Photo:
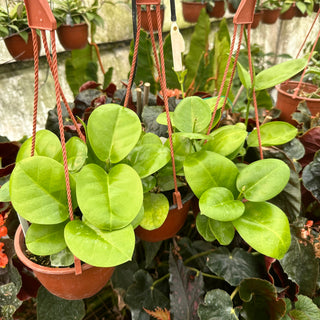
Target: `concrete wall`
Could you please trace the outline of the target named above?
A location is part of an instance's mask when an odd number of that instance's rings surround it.
[[[4,43],[1,38],[0,43],[0,86],[1,90],[0,101],[0,135],[6,136],[12,140],[19,140],[25,135],[30,136],[32,123],[33,97],[33,61],[19,62],[13,61],[6,49]],[[98,29],[95,42],[99,43],[103,64],[106,70],[109,66],[114,66],[113,81],[120,87],[120,81],[126,79],[130,67],[128,59],[128,51],[132,35],[131,11],[128,5],[120,4],[115,5],[105,4],[100,10],[105,19],[105,27]],[[278,21],[273,25],[261,25],[256,29],[252,31],[252,43],[258,43],[263,47],[265,52],[287,53],[295,56],[312,22],[312,18],[295,18],[291,21]],[[40,58],[40,79],[39,102],[38,129],[43,128],[47,116],[47,112],[55,106],[54,85],[44,56]],[[70,56],[70,52],[64,52],[62,47],[58,44],[59,77],[64,92],[69,102],[73,100],[73,96],[65,79],[64,70],[65,59]],[[180,1],[176,1],[178,24],[185,38],[189,39],[194,27],[183,20]],[[165,0],[167,10],[165,14],[164,31],[168,31],[170,27],[170,11],[169,0]],[[219,21],[212,19],[212,31],[217,29]],[[228,19],[230,26],[230,32],[232,32],[232,16],[227,12]],[[314,30],[309,39],[314,39],[315,33],[319,30]],[[5,0],[0,0],[0,6],[4,4]]]

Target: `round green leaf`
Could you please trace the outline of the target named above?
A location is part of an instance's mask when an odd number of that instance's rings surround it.
[[[196,227],[201,236],[207,241],[209,242],[213,242],[216,239],[211,229],[211,224],[209,223],[209,219],[208,217],[204,215],[198,214],[196,218]]]
[[[235,183],[238,174],[238,170],[235,164],[230,160],[225,157],[213,152],[202,150],[202,151],[191,154],[185,159],[184,166],[185,176],[188,183],[194,193],[198,198],[208,189],[214,187],[224,187],[230,190],[236,198],[237,194]]]
[[[260,128],[261,142],[262,146],[268,146],[281,145],[286,143],[290,141],[295,138],[298,132],[297,128],[290,124],[286,122],[278,121],[270,122],[261,125]],[[257,132],[256,128],[249,134],[247,142],[249,147],[259,147]]]
[[[231,221],[240,217],[244,212],[244,205],[240,200],[235,200],[231,191],[225,188],[221,187],[215,187],[207,190],[202,194],[199,200],[199,203],[201,214],[208,216],[210,218],[220,221]]]
[[[141,222],[140,221],[140,226],[147,230],[153,230],[159,228],[164,222],[167,217],[169,210],[169,203],[167,198],[161,193],[146,193],[143,200],[144,212],[144,216]]]
[[[175,110],[173,114],[174,124],[176,128],[180,131],[185,132],[190,132],[199,133],[204,131],[208,126],[210,122],[211,118],[211,113],[209,105],[205,101],[198,97],[194,96],[192,97],[188,97],[182,100],[178,105]]]
[[[49,225],[31,224],[27,231],[25,240],[28,250],[34,254],[42,256],[49,255],[57,253],[66,248],[66,244],[64,238],[64,229],[66,222],[61,223],[53,225]]]
[[[36,133],[35,151],[33,155],[43,156],[55,159],[58,157],[61,152],[61,144],[59,138],[55,134],[48,130],[41,130]],[[20,161],[31,156],[32,137],[31,137],[25,141],[20,148],[16,158],[16,162]]]
[[[18,162],[13,170],[10,181],[10,195],[12,203],[16,211],[24,218],[33,223],[44,224],[56,224],[64,221],[69,217],[64,169],[62,165],[56,161],[52,159],[40,156],[27,158]],[[69,180],[72,184],[72,179]]]
[[[112,168],[108,174],[100,167],[94,164],[89,164],[82,169],[77,176],[76,183],[77,181],[76,190],[79,206],[84,216],[90,223],[99,228],[107,230],[113,230],[122,228],[131,223],[138,214],[142,204],[143,196],[141,179],[134,169],[124,164],[119,164]]]
[[[74,220],[69,222],[65,228],[65,240],[69,248],[74,255],[83,261],[94,266],[101,267],[110,267],[119,265],[127,261],[131,260],[135,244],[135,238],[134,231],[131,225],[126,226],[125,228],[110,232],[101,230],[78,220]]]
[[[265,159],[256,161],[250,164],[246,167],[241,170],[236,182],[238,190],[243,193],[245,198],[251,201],[258,202],[268,200],[274,197],[282,191],[286,185],[289,180],[290,176],[290,170],[288,166],[282,161],[277,159]]]
[[[243,146],[244,143],[247,136],[247,132],[244,127],[236,125],[228,125],[219,128],[213,131],[210,135],[210,140],[204,145],[204,149],[207,150],[218,153],[224,156],[228,156]]]
[[[115,104],[107,104],[95,109],[89,117],[87,129],[91,147],[99,159],[103,161],[109,161],[112,163],[116,163],[122,160],[131,151],[138,141],[141,133],[141,125],[138,116],[131,110]]]
[[[156,120],[159,124],[168,126],[167,120],[167,117],[166,112],[162,112],[164,113],[159,114]],[[173,112],[169,112],[170,120],[173,127],[175,127],[173,120]]]
[[[259,202],[255,203],[251,202],[245,202],[245,212],[241,217],[236,220],[232,221],[234,226],[242,238],[253,248],[257,251],[267,256],[277,259],[281,259],[290,247],[291,239],[289,224],[288,219],[281,209],[274,205],[266,202]]]

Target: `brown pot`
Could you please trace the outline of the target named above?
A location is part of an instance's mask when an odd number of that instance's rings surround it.
[[[257,28],[262,18],[263,13],[260,10],[259,12],[255,12],[254,14],[254,18],[252,23],[251,25],[251,29],[253,29]]]
[[[307,15],[307,12],[303,13],[299,10],[297,6],[296,5],[295,16],[298,17],[307,17],[308,13]]]
[[[296,9],[294,5],[291,5],[291,6],[287,11],[279,15],[280,20],[291,20],[294,16],[295,18],[296,10]]]
[[[9,36],[5,38],[4,39],[5,44],[9,52],[14,59],[18,61],[24,60],[28,60],[33,59],[33,52],[32,35],[30,31],[28,34],[28,39],[27,43],[24,41],[22,37],[18,34],[14,34]],[[38,50],[38,54],[39,54],[41,46],[40,36],[37,36]]]
[[[162,225],[158,228],[154,230],[147,230],[139,226],[135,229],[135,233],[140,239],[151,242],[155,242],[168,239],[173,237],[180,230],[184,224],[187,218],[188,213],[192,200],[194,196],[192,192],[191,192],[186,195],[184,199],[182,199],[183,205],[182,209],[178,210],[176,205],[172,205],[169,210],[168,216]]]
[[[149,29],[147,17],[147,11],[143,11],[145,10],[141,11],[141,26],[145,31],[149,31]],[[151,10],[151,16],[153,32],[158,30],[157,23],[157,17],[156,10]],[[164,8],[160,8],[161,25],[161,29],[162,29],[164,18]]]
[[[317,13],[320,7],[319,3],[314,3],[313,12]]]
[[[235,9],[231,2],[228,2],[228,8],[229,12],[234,14],[235,12],[236,14],[237,9]]]
[[[184,20],[188,22],[193,23],[197,22],[198,19],[201,11],[201,9],[206,8],[206,3],[192,2],[186,2],[182,1],[182,9]]]
[[[320,99],[306,98],[298,96],[293,100],[293,90],[297,87],[299,82],[295,81],[288,81],[276,86],[278,93],[276,108],[281,109],[281,114],[279,118],[281,120],[283,120],[292,124],[297,124],[290,116],[297,110],[298,103],[305,101],[312,115],[316,115],[320,110]],[[317,86],[309,83],[302,83],[301,89],[305,92],[310,93],[315,92],[318,88]]]
[[[211,5],[211,11],[209,13],[209,17],[211,17],[220,18],[224,16],[225,12],[225,10],[224,1],[219,1],[215,0],[214,2],[214,6],[212,7]]]
[[[85,48],[88,42],[88,26],[85,22],[80,24],[76,24],[72,26],[70,25],[61,25],[57,30],[58,37],[61,44],[64,48],[66,50],[72,50]]]
[[[24,240],[24,236],[20,225],[16,232],[14,240],[14,245],[16,253],[21,262],[33,271],[35,275],[44,287],[53,294],[61,298],[69,300],[78,300],[90,297],[94,295],[102,289],[107,283],[111,277],[115,267],[108,268],[96,267],[86,264],[82,264],[82,273],[76,276],[74,268],[57,268],[45,267],[37,264],[28,259],[25,254],[26,249]]]
[[[263,10],[262,21],[263,23],[268,24],[274,24],[278,19],[279,18],[281,9],[276,9],[274,10]]]

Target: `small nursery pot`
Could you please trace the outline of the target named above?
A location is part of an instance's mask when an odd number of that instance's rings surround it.
[[[263,10],[262,21],[263,23],[268,24],[274,24],[278,19],[279,18],[281,9],[275,9],[273,10]]]
[[[186,2],[182,1],[182,9],[184,20],[188,22],[193,23],[197,22],[198,19],[201,11],[201,9],[206,8],[206,3],[192,2]]]
[[[209,12],[209,17],[211,17],[220,18],[224,16],[225,12],[224,0],[220,1],[216,1],[214,2],[214,6],[210,8],[213,9]]]
[[[82,265],[82,273],[76,276],[74,268],[55,268],[42,266],[35,263],[28,259],[25,254],[26,249],[24,240],[24,236],[20,225],[16,232],[14,240],[14,245],[16,253],[21,262],[31,269],[32,269],[35,275],[44,287],[53,294],[61,298],[69,300],[78,300],[90,297],[100,291],[107,283],[111,277],[115,267],[107,268],[94,267],[87,264]]]
[[[149,31],[149,28],[147,16],[147,11],[143,10],[142,12],[141,10],[141,26],[144,30]],[[157,15],[156,10],[151,10],[151,16],[153,32],[158,30],[157,25]],[[161,29],[162,29],[164,18],[164,8],[160,8],[161,25]]]
[[[18,61],[25,60],[29,60],[34,58],[33,54],[33,50],[32,35],[30,31],[28,34],[28,39],[27,44],[24,40],[19,34],[14,34],[9,36],[5,38],[4,39],[5,44],[9,52],[14,59]],[[41,46],[40,38],[41,37],[37,36],[38,50],[38,54],[39,54]]]
[[[291,7],[286,11],[279,16],[280,20],[290,20],[295,16],[296,12],[296,10],[295,5],[291,5]]]
[[[140,239],[151,242],[155,242],[168,239],[172,237],[181,229],[185,222],[187,218],[188,213],[191,203],[191,201],[194,196],[192,192],[189,192],[182,200],[183,205],[182,209],[178,210],[176,205],[170,206],[169,212],[167,217],[163,224],[157,229],[149,231],[139,226],[135,229],[135,233]]]
[[[61,44],[64,48],[66,50],[72,50],[85,48],[88,42],[88,26],[85,22],[80,24],[76,24],[72,26],[70,25],[61,25],[57,30],[58,37]]]
[[[283,120],[292,124],[296,124],[296,122],[291,118],[291,114],[295,112],[299,103],[305,101],[312,115],[316,115],[320,110],[320,99],[308,98],[297,96],[294,100],[292,91],[297,87],[299,82],[295,81],[288,81],[276,86],[278,93],[276,108],[281,110],[280,120]],[[309,93],[315,92],[318,88],[317,86],[309,83],[302,83],[301,89],[306,92]]]

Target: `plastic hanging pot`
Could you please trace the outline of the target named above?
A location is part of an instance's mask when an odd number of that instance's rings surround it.
[[[294,3],[288,10],[283,13],[279,14],[281,15],[279,16],[280,20],[290,20],[294,17],[296,13],[296,9]]]
[[[225,12],[225,10],[224,1],[222,1],[218,0],[214,1],[214,6],[210,6],[210,9],[212,9],[208,12],[209,16],[209,17],[222,18],[224,16]]]
[[[147,12],[146,10],[142,10],[141,13],[141,26],[145,31],[149,31],[149,29],[147,17]],[[152,10],[151,8],[151,15],[152,25],[153,31],[158,31],[157,24],[157,17],[156,10]],[[160,9],[161,24],[161,28],[162,28],[164,19],[164,9],[162,6]]]
[[[192,23],[196,23],[199,17],[200,13],[203,8],[206,8],[206,3],[194,2],[186,2],[182,1],[182,10],[183,16],[185,21]]]
[[[290,117],[297,109],[298,103],[305,101],[312,115],[316,115],[320,110],[320,99],[309,98],[298,96],[295,98],[293,98],[293,94],[294,90],[298,85],[299,82],[295,81],[288,81],[276,86],[278,93],[276,107],[281,110],[280,120],[283,120],[290,123],[295,125],[297,123]],[[317,86],[309,83],[302,83],[301,90],[306,93],[310,93],[315,92],[318,88]]]
[[[262,21],[263,23],[268,24],[274,24],[278,19],[279,18],[281,9],[275,9],[273,10],[263,10]]]
[[[28,34],[28,39],[26,43],[23,38],[18,34],[17,33],[9,36],[5,38],[4,39],[5,44],[9,52],[14,59],[18,61],[25,60],[29,60],[34,58],[33,53],[32,35],[30,31]],[[37,36],[38,50],[38,54],[39,54],[41,46],[40,38],[41,37]]]
[[[82,273],[76,276],[74,268],[54,268],[42,266],[35,263],[28,259],[25,254],[26,250],[24,239],[24,237],[21,226],[19,226],[16,232],[14,240],[14,245],[16,253],[20,261],[29,268],[30,268],[43,286],[53,294],[61,298],[69,300],[78,300],[91,297],[101,290],[106,285],[113,273],[115,267],[108,268],[96,267],[86,264],[82,265]]]
[[[70,50],[81,49],[85,48],[88,42],[88,26],[85,22],[80,24],[76,24],[72,26],[70,25],[61,25],[57,30],[58,37],[61,44],[64,48],[66,50]]]
[[[176,205],[170,206],[169,212],[167,217],[163,224],[158,228],[154,230],[147,230],[139,226],[135,230],[135,234],[141,239],[145,241],[152,242],[157,242],[163,240],[169,239],[176,235],[176,234],[182,227],[186,221],[189,210],[194,194],[190,192],[182,199],[183,207],[179,210]]]

